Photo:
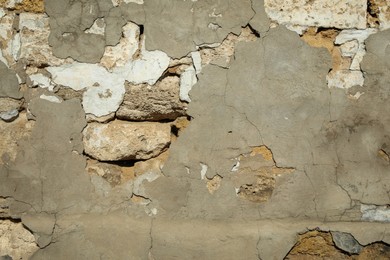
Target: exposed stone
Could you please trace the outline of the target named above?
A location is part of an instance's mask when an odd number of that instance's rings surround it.
[[[165,151],[155,158],[150,159],[146,161],[140,161],[135,163],[134,166],[134,171],[135,177],[145,174],[161,175],[162,173],[162,169],[166,160],[168,159],[169,153],[168,151]]]
[[[170,142],[170,124],[156,123],[136,123],[121,121],[114,121],[107,124],[91,123],[83,130],[85,153],[96,159],[104,161],[126,160],[139,159],[148,159],[157,156],[166,149]]]
[[[49,44],[48,40],[50,31],[49,28],[49,17],[45,14],[21,13],[19,17],[20,43],[21,43],[20,54],[20,59],[25,59],[28,64],[32,64],[39,67],[39,66],[46,65],[57,66],[64,63],[65,61],[54,56],[53,53],[52,48]]]
[[[1,54],[1,58],[0,61],[4,63],[9,67],[15,63],[14,54],[17,54],[16,50],[14,50],[14,45],[13,43],[15,35],[16,34],[14,30],[13,26],[15,19],[15,14],[11,13],[9,14],[2,11],[2,14],[0,18],[0,42],[1,46],[0,50]]]
[[[15,160],[17,152],[19,145],[19,141],[23,138],[29,136],[34,125],[34,121],[28,121],[25,113],[21,113],[17,119],[12,122],[7,123],[0,121],[0,131],[2,134],[2,138],[0,138],[0,164],[7,164],[11,161]]]
[[[351,234],[342,232],[332,231],[331,234],[336,247],[337,247],[342,250],[351,254],[359,254],[361,251],[363,247],[356,240]]]
[[[312,1],[308,2],[304,0],[294,1],[288,1],[288,2],[281,0],[277,1],[271,0],[265,0],[265,10],[271,19],[281,24],[297,25],[323,27],[328,28],[332,27],[339,28],[357,28],[362,29],[366,27],[366,19],[367,1],[363,0],[353,1],[344,0],[340,1],[336,0],[330,0],[325,3],[321,1]]]
[[[211,194],[212,194],[217,191],[220,187],[221,185],[222,179],[218,174],[211,179],[207,181],[207,188],[210,193]]]
[[[0,98],[0,112],[5,112],[13,109],[20,110],[21,110],[21,105],[22,107],[23,101],[21,100],[14,99],[8,98]]]
[[[91,175],[95,175],[99,176],[103,178],[113,187],[118,185],[121,184],[122,180],[122,171],[120,166],[112,164],[104,163],[92,160],[88,160],[87,162],[86,171]]]
[[[168,76],[159,81],[153,86],[145,84],[135,85],[128,83],[125,84],[126,92],[124,96],[123,102],[116,113],[116,117],[123,119],[137,121],[145,120],[156,121],[168,119],[173,120],[180,116],[184,115],[186,110],[186,104],[179,99],[179,78],[174,76]]]
[[[237,195],[242,198],[254,202],[266,202],[271,196],[276,184],[276,178],[283,174],[291,173],[295,170],[292,168],[278,168],[274,161],[272,153],[266,146],[252,148],[252,153],[242,155],[238,158],[236,163],[232,170],[236,174],[233,178]]]
[[[378,27],[382,30],[384,30],[390,28],[390,1],[388,0],[369,0],[368,3],[368,15],[367,19],[368,23],[371,27]]]
[[[4,112],[0,112],[0,117],[3,121],[8,122],[10,122],[14,120],[18,117],[19,113],[20,112],[16,109],[11,109],[11,110]]]
[[[325,258],[336,259],[349,259],[348,255],[341,252],[335,248],[332,238],[331,234],[327,232],[316,231],[307,232],[299,236],[298,241],[286,257],[286,259],[297,260],[306,257],[314,259],[321,259]]]
[[[138,25],[130,22],[122,27],[123,35],[118,44],[114,46],[106,46],[105,51],[101,60],[100,64],[110,70],[115,67],[120,66],[124,66],[129,60],[133,59],[134,54],[136,53],[139,48],[139,37],[140,31]]]
[[[388,205],[385,206],[369,205],[362,204],[360,210],[362,214],[361,219],[367,221],[390,222],[390,210]]]
[[[0,256],[5,256],[7,255],[12,257],[8,259],[20,259],[24,260],[30,258],[34,252],[38,250],[38,246],[36,245],[34,236],[24,227],[22,223],[18,222],[14,222],[10,220],[4,219],[6,220],[0,220]]]
[[[348,89],[355,86],[363,86],[364,82],[364,79],[363,74],[361,71],[341,70],[339,71],[331,71],[327,76],[328,87],[331,88],[335,88]]]

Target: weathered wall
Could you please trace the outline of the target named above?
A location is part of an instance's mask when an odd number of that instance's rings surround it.
[[[390,2],[386,0],[353,1],[223,0],[78,0],[0,0],[0,172],[0,258],[6,259],[179,259],[390,259],[390,75]]]

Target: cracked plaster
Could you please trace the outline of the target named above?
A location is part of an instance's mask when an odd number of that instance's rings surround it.
[[[389,30],[370,35],[356,37],[355,32],[342,31],[335,40],[341,45],[356,39],[358,48],[351,54],[356,57],[361,52],[358,62],[364,76],[364,83],[359,81],[364,93],[359,99],[349,99],[345,92],[354,90],[356,84],[347,90],[327,87],[326,76],[333,63],[327,50],[308,46],[294,33],[281,26],[271,26],[261,2],[239,1],[175,1],[169,2],[141,1],[46,1],[46,11],[49,17],[38,15],[36,24],[25,14],[19,37],[11,34],[8,44],[21,37],[21,54],[10,51],[0,64],[2,95],[17,98],[25,97],[29,114],[36,122],[30,135],[20,141],[15,159],[0,166],[0,196],[7,199],[7,215],[21,220],[33,233],[40,248],[31,259],[49,259],[61,255],[64,259],[95,258],[173,259],[192,258],[283,259],[298,240],[295,234],[314,229],[344,232],[352,235],[362,246],[377,241],[390,242],[387,225],[389,180],[389,163],[384,156],[389,146],[388,130]],[[82,132],[86,125],[85,112],[100,116],[112,115],[118,108],[125,94],[124,82],[155,84],[172,63],[169,57],[179,58],[188,54],[193,58],[186,66],[198,81],[188,94],[188,114],[193,119],[177,139],[169,135],[170,124],[166,124],[166,139],[175,140],[170,147],[168,160],[151,168],[138,162],[134,166],[139,172],[122,184],[112,185],[99,174],[86,174],[86,158],[83,154]],[[44,85],[53,91],[46,79],[39,88],[19,91],[16,74],[10,69],[28,47],[22,32],[31,25],[42,30],[43,49],[51,46],[60,63],[49,63],[53,59],[48,55],[40,62],[51,75],[51,82],[72,91],[84,91],[81,98],[53,102],[56,96],[41,92]],[[238,164],[237,159],[264,145],[272,152],[274,167],[296,170],[274,176],[274,189],[265,200],[255,203],[237,195],[237,178],[245,162]],[[231,33],[238,35],[249,22],[258,37],[255,41],[234,43],[227,63],[205,62],[200,48],[201,63],[195,52],[197,46],[222,42]],[[359,2],[349,15],[334,20],[337,24],[328,23],[327,18],[314,25],[318,26],[346,28],[365,28],[366,20],[360,9],[367,3]],[[106,26],[103,34],[87,34],[97,19],[104,19]],[[294,16],[288,20],[280,13],[280,19],[270,13],[270,2],[265,0],[266,9],[272,20],[295,25]],[[310,6],[310,14],[322,19],[329,11],[317,16],[322,11],[317,2]],[[303,26],[313,25],[313,19],[300,20],[305,13],[298,9],[297,23]],[[216,31],[206,29],[211,22],[219,26]],[[31,68],[33,85],[39,72]],[[359,212],[346,218],[348,212],[357,208]],[[184,81],[185,69],[176,71]],[[47,22],[51,31],[47,44]],[[124,59],[115,48],[123,48]],[[109,99],[100,104],[98,97]],[[14,22],[6,21],[5,25],[10,26]],[[252,167],[260,162],[247,163]]]

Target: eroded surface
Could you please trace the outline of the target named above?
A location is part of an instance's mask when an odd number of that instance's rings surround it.
[[[390,150],[389,127],[390,41],[388,1],[237,1],[156,1],[120,0],[54,1],[0,0],[0,128],[3,136],[0,142],[0,226],[4,234],[0,256],[26,259],[33,253],[32,259],[228,259],[319,259],[325,257],[345,259],[389,258]],[[20,234],[12,241],[12,230],[18,230]]]

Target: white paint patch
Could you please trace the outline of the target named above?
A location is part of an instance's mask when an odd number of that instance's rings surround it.
[[[111,79],[110,74],[106,69],[96,64],[82,63],[75,62],[71,64],[66,64],[59,66],[45,68],[50,72],[52,76],[52,81],[58,84],[69,87],[77,91],[91,87],[96,83],[106,82],[108,84]]]
[[[193,66],[190,66],[181,74],[180,79],[180,100],[184,101],[191,102],[191,100],[189,96],[189,93],[192,88],[197,82],[196,72]]]
[[[32,85],[35,86],[41,87],[42,88],[46,88],[50,91],[53,91],[54,87],[51,83],[51,82],[50,78],[40,73],[36,73],[38,74],[33,74],[29,76],[30,80],[32,81]]]
[[[390,206],[386,206],[368,205],[362,204],[361,207],[360,212],[361,210],[362,215],[361,219],[367,221],[387,222],[390,222]]]
[[[202,69],[201,56],[199,51],[195,51],[197,52],[191,52],[191,56],[195,70],[196,70],[196,74],[199,74],[200,73]]]
[[[103,35],[103,36],[105,35],[105,31],[106,25],[104,19],[105,18],[99,18],[95,20],[93,24],[89,29],[85,30],[85,33],[92,34]]]
[[[82,104],[84,109],[86,113],[92,114],[98,117],[104,116],[116,111],[119,107],[122,102],[125,93],[125,89],[123,80],[117,79],[114,74],[114,78],[112,75],[107,81],[102,81],[94,86],[88,88],[86,92],[84,92]]]
[[[200,173],[202,181],[204,178],[205,180],[206,173],[207,175],[208,166],[206,164],[200,163],[201,169]]]
[[[58,98],[60,97],[54,96],[50,96],[43,94],[39,97],[42,99],[55,103],[61,103],[62,101],[62,99]]]
[[[124,67],[114,68],[113,72],[119,76],[124,76],[124,79],[135,84],[146,83],[150,85],[154,85],[159,78],[160,78],[164,71],[168,68],[170,59],[167,54],[161,51],[149,51],[143,50],[141,53],[142,58],[135,60],[129,60]]]

